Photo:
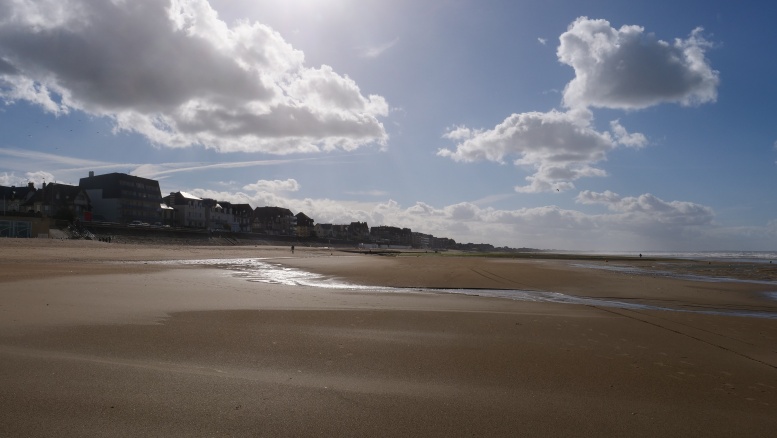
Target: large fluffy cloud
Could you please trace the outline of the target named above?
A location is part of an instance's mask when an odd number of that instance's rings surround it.
[[[607,153],[619,146],[639,148],[648,144],[645,134],[628,132],[618,119],[610,122],[610,131],[600,131],[594,126],[592,108],[639,109],[666,102],[688,105],[714,101],[717,95],[718,73],[711,68],[704,54],[709,43],[701,37],[701,29],[695,29],[687,40],[678,39],[671,44],[645,34],[642,27],[629,25],[616,30],[605,20],[594,20],[580,16],[561,36],[557,54],[560,61],[574,68],[575,78],[565,86],[563,101],[566,110],[513,114],[492,129],[482,130],[459,126],[448,131],[444,137],[457,142],[455,149],[440,149],[438,155],[465,162],[488,160],[500,162],[507,156],[515,156],[515,164],[533,171],[526,179],[529,184],[516,187],[518,192],[537,192],[574,189],[574,181],[584,177],[605,176],[606,172],[595,165],[606,159]]]
[[[534,173],[527,177],[528,185],[516,187],[518,192],[535,192],[570,189],[574,187],[573,182],[579,178],[606,175],[605,171],[592,165],[605,159],[608,152],[621,144],[634,147],[644,146],[646,139],[642,134],[630,134],[616,121],[611,124],[614,133],[597,131],[592,125],[592,113],[587,110],[579,109],[562,112],[554,110],[546,113],[536,112],[513,114],[491,130],[470,130],[464,127],[458,127],[449,131],[445,137],[459,142],[455,150],[441,149],[438,154],[458,161],[469,162],[480,160],[502,162],[508,156],[516,157],[514,164],[532,169]]]
[[[286,42],[278,33],[261,23],[241,22],[231,27],[221,21],[206,0],[107,1],[103,0],[44,0],[3,2],[0,7],[0,97],[7,101],[26,100],[57,114],[74,109],[114,119],[117,130],[138,132],[157,144],[175,147],[199,145],[223,151],[259,151],[279,154],[337,149],[351,150],[370,143],[385,144],[388,136],[378,117],[388,115],[388,105],[380,95],[365,96],[354,81],[325,65],[315,69],[304,66],[304,55]]]
[[[677,39],[672,43],[657,39],[651,34],[646,34],[641,26],[623,26],[619,29],[614,29],[607,20],[596,20],[580,17],[571,24],[566,32],[561,35],[557,55],[561,62],[575,68],[575,77],[564,89],[564,104],[569,107],[600,107],[626,109],[644,108],[664,102],[675,102],[686,105],[716,101],[719,80],[718,73],[712,69],[704,54],[709,44],[701,35],[702,28],[695,29],[687,39]]]

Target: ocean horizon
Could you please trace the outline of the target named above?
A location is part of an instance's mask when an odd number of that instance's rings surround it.
[[[644,257],[685,259],[711,261],[722,261],[764,263],[777,262],[777,251],[733,251],[727,250],[725,251],[552,251],[561,253],[574,254],[601,255],[610,255],[614,257],[637,257],[641,254]]]

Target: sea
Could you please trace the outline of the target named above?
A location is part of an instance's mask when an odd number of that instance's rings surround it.
[[[149,262],[147,263],[202,265],[226,270],[233,276],[249,282],[328,289],[341,292],[380,293],[452,294],[498,298],[522,301],[555,303],[615,308],[634,310],[653,310],[760,318],[777,319],[777,311],[716,308],[693,308],[669,307],[641,302],[572,295],[551,291],[503,289],[431,288],[403,288],[361,285],[347,282],[334,278],[283,265],[278,260],[283,258],[238,258],[234,259],[214,259]],[[777,300],[777,282],[768,282],[758,281],[759,284],[774,285],[774,291],[763,292],[766,299]],[[693,280],[710,281],[744,281],[707,277],[694,276]],[[629,268],[629,273],[638,274],[655,275],[656,271],[644,271],[634,268]],[[600,269],[601,265],[578,264],[574,266]],[[737,257],[728,257],[727,260],[742,260],[742,253],[736,253]],[[714,257],[718,260],[725,255],[717,253]],[[678,253],[670,253],[676,258]],[[658,257],[655,252],[649,255]],[[674,275],[668,272],[667,276]]]
[[[637,251],[606,252],[598,251],[559,251],[557,253],[596,255],[619,257],[639,257],[640,253],[643,257],[652,258],[667,258],[693,260],[708,261],[724,261],[737,262],[760,263],[777,263],[777,251],[699,251],[693,252],[683,251],[679,252],[661,251],[645,251],[641,252]]]

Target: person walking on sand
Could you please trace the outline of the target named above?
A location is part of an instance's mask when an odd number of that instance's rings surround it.
[[[294,253],[294,249],[295,249],[294,245],[292,245],[291,248],[292,255]]]

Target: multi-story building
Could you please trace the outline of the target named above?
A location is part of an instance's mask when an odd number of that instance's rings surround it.
[[[162,216],[162,224],[168,226],[175,225],[175,209],[164,202],[160,203],[160,208]]]
[[[223,201],[218,201],[206,198],[202,200],[205,207],[207,228],[212,231],[225,231],[234,232],[239,231],[239,225],[234,216],[231,203]]]
[[[252,232],[272,235],[284,235],[291,236],[295,235],[297,218],[287,209],[279,207],[258,207],[254,209],[254,219],[252,228]]]
[[[313,228],[316,237],[323,239],[328,239],[334,237],[333,230],[333,224],[327,224],[317,223]]]
[[[418,232],[412,232],[412,244],[413,248],[428,249],[432,248],[432,241],[435,237],[429,234],[425,234]]]
[[[55,183],[46,184],[44,181],[41,189],[35,191],[31,197],[21,205],[21,211],[32,211],[45,217],[70,221],[79,220],[84,220],[91,208],[90,202],[90,198],[84,189],[77,186]]]
[[[295,215],[297,220],[296,223],[296,235],[299,237],[309,237],[313,231],[314,220],[309,217],[303,213],[301,211]]]
[[[252,231],[252,226],[254,214],[253,208],[248,204],[232,204],[232,210],[236,221],[238,225],[238,231],[247,233]]]
[[[347,240],[349,236],[348,227],[350,226],[343,224],[333,224],[332,227],[332,234],[335,239],[343,240]]]
[[[165,198],[165,203],[175,210],[174,219],[174,225],[179,227],[200,228],[204,229],[207,225],[206,208],[202,199],[186,192],[178,191],[180,192],[174,192]]]
[[[162,221],[161,203],[162,199],[158,181],[122,173],[113,173],[94,176],[94,172],[89,172],[89,177],[80,178],[79,187],[85,191],[91,200],[93,219],[112,222],[129,223],[135,220],[153,224]]]
[[[37,191],[32,181],[26,186],[18,187],[12,186],[8,187],[4,186],[0,186],[0,196],[2,196],[2,211],[0,211],[0,237],[5,237],[26,238],[36,236],[47,236],[49,231],[49,222],[48,218],[44,219],[41,212],[35,213],[34,208],[34,203],[29,203]]]
[[[349,240],[360,241],[364,242],[370,240],[370,229],[367,222],[351,222],[348,227]]]
[[[393,245],[410,246],[412,243],[412,231],[408,228],[400,228],[392,226],[379,226],[370,228],[370,236],[374,243],[385,245]]]
[[[0,196],[2,196],[2,213],[5,214],[12,212],[19,212],[26,213],[26,211],[20,207],[33,196],[36,191],[33,182],[29,182],[27,186],[18,187],[12,186],[0,186]]]
[[[457,245],[456,241],[454,239],[442,237],[434,237],[431,243],[433,249],[455,249]]]

